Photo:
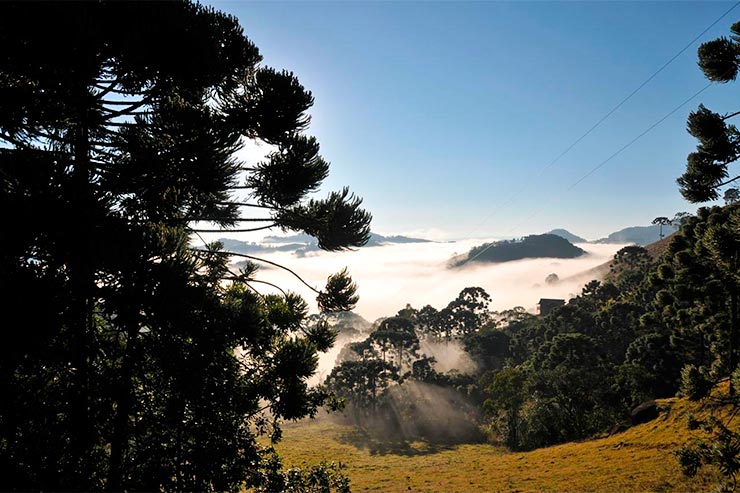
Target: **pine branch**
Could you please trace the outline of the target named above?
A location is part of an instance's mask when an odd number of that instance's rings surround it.
[[[233,232],[251,232],[264,230],[273,228],[278,225],[274,222],[273,224],[261,227],[254,228],[238,229],[227,228],[209,229],[197,229],[189,228],[189,230],[195,233],[210,233]]]
[[[238,218],[233,221],[236,222],[265,222],[274,221],[274,218]],[[196,221],[200,221],[215,222],[210,218],[196,218],[192,217],[190,218],[185,218],[186,221],[192,222]]]
[[[0,132],[0,139],[1,139],[14,145],[19,148],[27,149],[32,148],[27,143],[17,139],[14,137],[4,132]]]
[[[123,127],[127,126],[136,125],[136,122],[106,122],[105,125],[107,127]]]
[[[237,281],[241,282],[249,288],[265,302],[265,296],[252,286],[251,286],[250,282],[258,282],[268,284],[280,290],[283,294],[287,296],[287,294],[279,287],[271,283],[264,281],[260,281],[253,279],[248,280],[243,276],[236,273],[232,270],[227,267],[227,271],[232,275],[220,279],[225,280]],[[205,240],[199,235],[198,236],[205,244]]]
[[[90,141],[90,145],[95,146],[97,146],[109,148],[116,148],[120,147],[116,144],[100,141]]]
[[[116,94],[124,96],[132,96],[132,92],[123,91],[111,88],[104,86],[98,84],[101,83],[105,83],[109,80],[97,80],[98,83],[92,85],[94,88],[102,90],[108,90],[108,93]],[[102,96],[103,94],[98,95]]]
[[[117,78],[111,81],[106,79],[105,80],[101,79],[95,79],[96,83],[91,86],[102,91],[94,96],[101,98],[113,91],[115,87],[119,84],[120,80]],[[104,86],[98,85],[102,83],[107,83],[110,82],[108,86]]]
[[[134,102],[136,103],[129,101],[119,101],[101,100],[100,102],[104,104],[104,105],[121,106],[129,106],[136,105],[142,103],[142,101]]]
[[[262,408],[258,409],[252,413],[251,413],[248,415],[247,415],[246,419],[250,419],[255,416],[265,411],[271,407],[271,404],[266,404],[268,405],[264,405]]]
[[[107,157],[112,159],[116,159],[120,157],[119,155],[93,147],[91,151],[97,155]]]
[[[276,289],[281,292],[285,296],[287,296],[287,292],[277,285],[269,282],[255,279],[251,279],[247,282],[252,283],[258,283],[268,285]],[[237,275],[234,275],[221,278],[224,280],[237,281],[241,281],[247,283],[242,277]]]
[[[233,205],[247,207],[260,208],[272,210],[280,210],[279,208],[267,205],[242,202],[222,201],[217,202],[217,204],[222,205]]]
[[[119,117],[128,115],[132,115],[134,111],[146,105],[151,104],[151,98],[145,98],[140,101],[136,103],[124,102],[101,101],[104,103],[102,104],[113,105],[128,105],[128,107],[117,111],[113,111],[107,108],[102,109],[109,114],[105,118],[105,120],[110,120]]]
[[[714,188],[718,188],[725,185],[729,184],[739,179],[740,179],[740,175],[737,176],[724,182],[720,183],[713,187]]]
[[[266,297],[255,288],[248,282],[245,281],[241,281],[259,297],[265,302],[266,301]],[[249,282],[254,282],[252,281],[251,281]]]
[[[287,296],[287,292],[284,290],[279,286],[270,282],[264,281],[263,280],[251,279],[250,282],[254,282],[267,285],[272,287],[276,289],[281,292],[283,296]]]
[[[99,168],[106,169],[110,169],[111,167],[111,163],[92,158],[89,161],[89,162]]]
[[[69,144],[69,142],[61,137],[55,136],[46,132],[39,130],[33,129],[29,129],[25,131],[31,139],[37,140],[41,139],[45,139],[51,142],[55,142],[61,144]]]
[[[321,294],[321,292],[309,284],[299,275],[289,268],[275,262],[245,254],[225,251],[212,251],[196,249],[192,250],[196,252],[229,256],[234,256],[265,263],[284,270],[291,274],[307,287],[317,294]]]

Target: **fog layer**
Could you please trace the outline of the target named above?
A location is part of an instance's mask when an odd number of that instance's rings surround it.
[[[355,251],[337,252],[312,252],[301,258],[286,252],[267,254],[264,258],[292,269],[311,285],[320,290],[325,286],[327,276],[346,266],[359,287],[360,300],[355,311],[369,321],[394,314],[408,303],[417,309],[427,304],[443,309],[464,287],[481,286],[492,296],[491,310],[501,310],[519,306],[534,312],[539,298],[569,298],[579,293],[588,276],[574,277],[608,261],[624,245],[602,244],[578,244],[589,253],[577,259],[529,259],[496,264],[478,264],[452,269],[446,266],[452,256],[466,252],[481,240],[450,243],[415,243],[363,248]],[[258,278],[278,284],[284,289],[300,293],[315,308],[315,294],[288,273],[277,269],[269,269],[259,273]],[[545,284],[545,277],[554,272],[561,281],[553,284]]]

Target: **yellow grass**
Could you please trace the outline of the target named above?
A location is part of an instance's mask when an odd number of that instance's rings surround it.
[[[444,447],[423,443],[410,444],[406,446],[380,443],[372,440],[353,427],[334,423],[325,419],[285,425],[284,440],[277,447],[287,466],[306,466],[324,460],[342,462],[350,478],[353,491],[414,492],[575,491],[586,492],[707,491],[718,478],[716,471],[708,468],[693,479],[684,478],[671,452],[686,442],[692,433],[686,427],[686,414],[706,415],[707,406],[676,398],[658,401],[662,414],[655,420],[606,438],[560,445],[524,453],[509,452],[504,449],[486,444],[468,444]]]

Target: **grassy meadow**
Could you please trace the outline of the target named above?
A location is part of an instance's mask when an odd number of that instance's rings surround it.
[[[587,492],[707,491],[718,478],[718,473],[712,469],[703,470],[694,479],[682,476],[672,452],[699,432],[687,430],[686,419],[689,412],[699,417],[706,414],[711,406],[674,398],[659,401],[660,416],[655,420],[603,438],[576,443],[569,443],[527,452],[513,452],[488,444],[464,444],[444,446],[421,442],[411,443],[393,443],[376,441],[355,427],[337,423],[325,418],[288,424],[284,428],[284,439],[277,447],[287,466],[306,466],[323,460],[339,462],[346,466],[345,472],[351,478],[352,491],[413,492],[493,492],[564,491]]]

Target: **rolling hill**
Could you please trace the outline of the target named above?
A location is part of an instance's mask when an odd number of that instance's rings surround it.
[[[706,416],[709,405],[678,398],[658,400],[660,414],[657,419],[599,439],[570,443],[524,452],[514,452],[488,444],[383,443],[375,441],[361,430],[347,425],[337,424],[327,417],[289,424],[284,427],[284,439],[277,447],[288,467],[315,464],[323,460],[341,462],[350,478],[353,491],[414,492],[455,492],[528,491],[627,492],[708,491],[720,477],[714,469],[701,470],[694,479],[683,476],[672,453],[698,433],[689,431],[686,423],[689,415]],[[720,413],[728,413],[729,409],[720,409]]]
[[[452,259],[452,267],[458,267],[470,262],[482,262],[497,263],[532,258],[575,258],[587,254],[584,250],[571,244],[568,240],[553,234],[527,236],[519,240],[506,240],[493,243],[486,243],[471,249],[468,253]]]

